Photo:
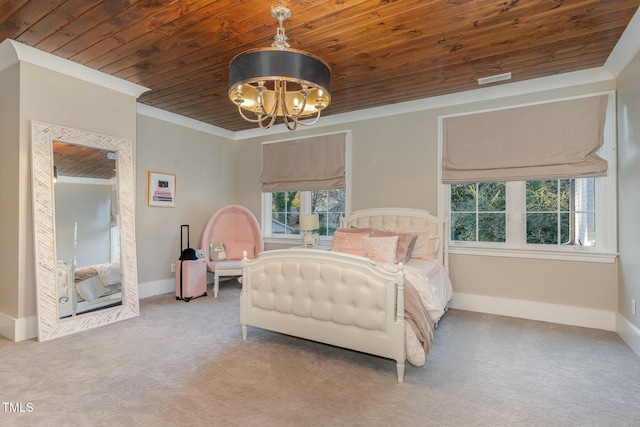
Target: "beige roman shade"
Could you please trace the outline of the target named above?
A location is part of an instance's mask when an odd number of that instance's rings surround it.
[[[282,191],[345,188],[345,152],[346,142],[344,133],[272,143],[262,144],[262,172],[261,177],[262,191]]]
[[[607,176],[607,162],[595,153],[602,146],[608,94],[590,97],[447,118],[443,119],[442,182],[446,184],[459,183],[499,181],[510,181]]]

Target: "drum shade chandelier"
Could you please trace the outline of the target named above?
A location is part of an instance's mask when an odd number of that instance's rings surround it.
[[[260,128],[267,129],[274,125],[278,117],[282,117],[283,122],[289,130],[295,130],[298,125],[311,125],[317,122],[322,112],[330,103],[330,90],[331,70],[323,60],[307,52],[290,48],[283,25],[284,20],[292,16],[289,9],[280,4],[271,8],[271,14],[280,23],[271,48],[259,48],[246,51],[233,58],[229,67],[229,99],[237,105],[240,115],[247,121],[258,124]]]

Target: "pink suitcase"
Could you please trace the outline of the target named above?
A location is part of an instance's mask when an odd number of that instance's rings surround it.
[[[207,295],[207,270],[205,258],[201,258],[196,260],[178,260],[176,263],[176,286],[175,291],[177,300],[183,300],[187,302],[194,298],[202,297]]]
[[[176,299],[188,302],[194,298],[206,296],[207,284],[207,268],[205,258],[197,258],[195,250],[190,248],[189,237],[189,225],[181,225],[181,256],[177,262],[175,272],[176,276]],[[183,231],[185,227],[187,231],[187,247],[185,250],[182,245],[184,240]]]

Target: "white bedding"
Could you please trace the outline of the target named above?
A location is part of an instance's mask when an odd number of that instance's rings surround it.
[[[75,284],[76,290],[79,296],[86,301],[93,302],[98,298],[121,290],[121,267],[120,263],[106,263],[102,264],[98,264],[86,267],[77,268],[75,271]]]
[[[420,273],[428,281],[429,285],[427,288],[431,295],[434,308],[429,311],[432,316],[432,322],[437,322],[443,314],[446,307],[453,296],[453,286],[447,271],[443,265],[437,262],[417,259],[412,259],[405,264],[405,271],[406,277],[412,276]],[[428,303],[429,299],[424,300]]]
[[[431,322],[435,325],[440,319],[453,295],[453,288],[450,279],[444,266],[438,262],[415,259],[411,259],[404,267],[405,278],[418,292],[422,304],[428,312]],[[411,326],[407,323],[405,328],[407,359],[413,366],[423,366],[426,358],[425,345],[418,338]],[[396,272],[399,266],[395,264],[379,264],[389,271]]]

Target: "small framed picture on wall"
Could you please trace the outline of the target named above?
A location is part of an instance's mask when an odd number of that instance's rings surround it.
[[[148,206],[163,207],[175,207],[176,205],[175,191],[176,185],[176,176],[172,174],[163,173],[148,171]]]

